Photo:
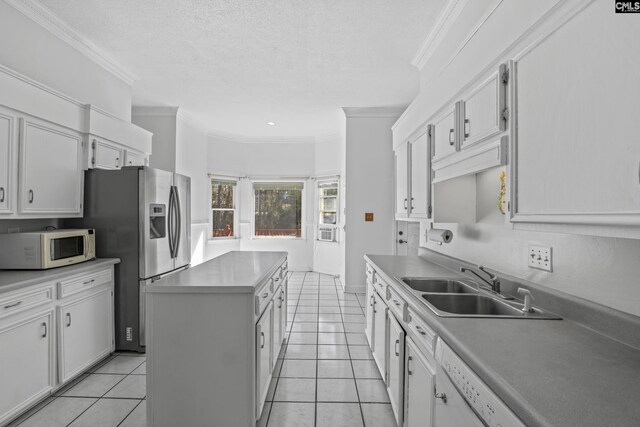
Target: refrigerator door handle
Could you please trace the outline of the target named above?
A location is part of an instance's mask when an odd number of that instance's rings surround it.
[[[170,254],[171,258],[175,258],[174,249],[174,206],[175,208],[174,201],[174,187],[171,185],[170,190],[168,208],[168,238]]]
[[[176,231],[176,235],[174,241],[174,258],[178,257],[181,235],[182,232],[181,227],[181,215],[180,202],[179,191],[177,186],[173,186],[174,192],[174,202],[175,206],[174,211],[176,218],[176,229],[173,231]]]

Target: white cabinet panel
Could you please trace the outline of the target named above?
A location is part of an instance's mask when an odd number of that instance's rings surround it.
[[[81,212],[82,190],[81,147],[81,138],[79,134],[65,131],[56,127],[30,120],[22,119],[20,142],[20,212],[27,214],[48,214],[55,216],[77,215]]]
[[[448,108],[439,116],[433,120],[432,133],[432,137],[434,140],[433,148],[434,150],[433,154],[434,162],[439,160],[456,152],[458,147],[457,145],[456,124],[456,112],[459,108],[459,102]]]
[[[387,314],[388,308],[384,302],[377,293],[374,293],[374,324],[373,329],[374,333],[373,342],[373,356],[382,378],[386,378],[386,356],[387,338],[386,340]]]
[[[146,157],[144,153],[134,151],[127,149],[125,153],[125,157],[124,166],[144,166],[147,164]]]
[[[411,339],[407,338],[406,343],[406,347],[405,406],[405,427],[429,427],[433,426],[434,393],[435,381],[435,364],[429,363],[425,357],[421,353]]]
[[[430,213],[430,188],[431,166],[429,148],[429,130],[410,143],[411,174],[410,189],[411,189],[410,212],[410,217],[428,217]]]
[[[403,412],[403,399],[404,377],[404,355],[405,335],[404,331],[394,316],[389,312],[388,319],[388,378],[387,385],[390,402],[398,425],[402,426]]]
[[[409,189],[409,177],[408,172],[409,149],[408,144],[404,144],[395,151],[395,164],[396,186],[396,216],[403,217],[407,217],[409,210],[409,203],[408,199]]]
[[[369,344],[371,349],[373,350],[374,326],[374,297],[375,291],[372,283],[367,278],[366,291],[366,300],[367,304],[366,311],[366,322],[365,333]]]
[[[624,237],[638,237],[637,226],[640,222],[639,160],[640,148],[638,141],[638,94],[640,90],[640,80],[629,55],[629,46],[624,43],[610,43],[611,40],[637,40],[640,36],[640,25],[621,25],[617,15],[607,13],[605,2],[593,2],[560,28],[550,31],[515,57],[511,66],[511,100],[515,116],[512,121],[512,221],[517,222],[628,226],[634,226]],[[598,32],[584,30],[598,26]],[[611,233],[615,235],[620,232],[612,229]]]
[[[54,346],[52,326],[53,310],[38,315],[13,321],[7,321],[0,326],[0,376],[1,380],[0,393],[0,424],[4,425],[4,421],[14,416],[47,394],[52,390],[54,383]]]
[[[58,310],[59,344],[59,376],[60,382],[66,382],[111,352],[113,343],[113,309],[111,289],[106,288],[101,291],[59,306]]]
[[[15,123],[15,117],[11,115],[0,112],[0,214],[5,213],[11,213],[11,206],[10,198],[13,192],[12,183],[13,179],[12,175],[13,171],[13,158]]]
[[[503,117],[503,112],[505,105],[506,65],[503,64],[493,73],[488,78],[483,81],[463,99],[460,110],[462,119],[460,140],[461,150],[476,143],[487,139],[504,131],[506,127],[506,123]]]
[[[256,363],[257,367],[256,380],[256,418],[259,418],[265,401],[272,375],[272,366],[271,357],[273,344],[272,339],[273,303],[270,302],[256,326]]]
[[[274,303],[273,326],[272,364],[271,369],[273,371],[278,356],[282,347],[284,336],[283,318],[286,311],[286,301],[284,298],[284,292],[283,287],[279,287],[275,293],[273,303]]]
[[[93,139],[92,142],[93,155],[92,162],[92,167],[100,169],[121,169],[123,161],[123,150],[113,145],[107,143],[98,139]]]

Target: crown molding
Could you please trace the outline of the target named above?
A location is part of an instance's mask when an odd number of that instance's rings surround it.
[[[132,86],[139,78],[132,72],[119,63],[111,56],[94,44],[85,36],[81,34],[59,18],[51,11],[39,3],[35,0],[3,0],[8,4],[57,37],[103,68],[127,84]]]
[[[396,118],[400,117],[407,107],[406,105],[402,107],[343,107],[342,109],[344,113],[347,118]]]
[[[207,135],[209,131],[208,127],[204,123],[188,112],[182,108],[178,108],[177,114],[177,118],[181,120],[193,128]]]
[[[171,106],[132,106],[132,116],[177,116],[178,114],[179,107]]]
[[[428,61],[442,42],[464,8],[469,0],[447,0],[447,1],[434,23],[430,32],[411,62],[412,65],[420,70],[422,70]]]

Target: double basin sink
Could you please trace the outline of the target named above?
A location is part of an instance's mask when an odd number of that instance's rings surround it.
[[[399,279],[421,297],[435,314],[441,317],[484,317],[517,318],[557,319],[559,317],[536,308],[531,312],[526,312],[522,310],[523,305],[514,301],[506,301],[499,297],[494,295],[487,291],[481,290],[471,282],[452,279],[410,278],[405,277]]]

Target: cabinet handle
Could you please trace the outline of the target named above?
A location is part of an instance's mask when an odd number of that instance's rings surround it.
[[[425,334],[426,336],[426,333],[420,326],[416,325],[416,329],[420,334],[424,336]]]
[[[19,305],[23,302],[21,301],[17,301],[17,302],[7,305],[4,306],[4,309],[8,309]]]
[[[119,166],[119,157],[116,157],[115,162],[115,167],[118,168]]]
[[[34,199],[34,194],[33,190],[30,189],[28,192],[28,201],[29,203],[33,203]]]
[[[411,200],[410,207],[412,211],[414,209],[413,202],[414,198],[412,197],[411,196]]]
[[[407,371],[408,375],[412,375],[413,373],[411,369],[412,356],[408,356],[407,369]]]
[[[372,294],[370,297],[370,306],[374,307],[373,306],[374,302],[374,297]]]
[[[398,302],[399,301],[394,299],[393,301],[396,306],[400,306],[400,303]]]
[[[437,399],[441,399],[443,403],[447,404],[447,397],[445,393],[441,392],[438,392],[433,396]]]
[[[373,305],[373,313],[377,313],[376,307],[377,303],[377,302],[374,298]]]
[[[5,200],[5,191],[4,187],[0,187],[0,202],[4,202]]]
[[[262,297],[263,298],[267,298],[269,295],[269,293],[267,292],[263,294]]]
[[[278,278],[275,278],[274,281],[277,282],[281,279]]]
[[[396,356],[399,356],[399,340],[398,338],[395,342],[394,351]]]
[[[450,146],[454,146],[455,142],[454,133],[454,129],[450,129],[449,134],[449,142]]]
[[[265,337],[264,332],[261,332],[261,349],[263,349],[265,344]]]
[[[47,323],[45,322],[43,322],[42,325],[44,329],[44,331],[42,337],[42,338],[46,338],[48,333],[47,327]]]
[[[69,313],[66,314],[67,320],[67,325],[65,326],[70,327],[71,325],[71,314]]]
[[[469,119],[465,119],[464,124],[464,138],[467,139],[470,135],[470,121]]]
[[[404,201],[404,209],[407,210],[407,198],[405,198]]]
[[[92,283],[95,282],[95,279],[93,279],[83,282],[83,285],[87,285]]]

